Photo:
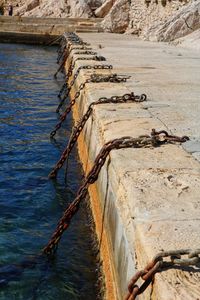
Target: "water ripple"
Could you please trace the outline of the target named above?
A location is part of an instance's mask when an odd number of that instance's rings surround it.
[[[88,221],[84,205],[75,218],[70,228],[61,241],[56,260],[50,264],[44,260],[28,268],[21,268],[18,264],[26,258],[36,254],[45,246],[63,211],[73,198],[73,193],[77,190],[81,176],[80,169],[74,159],[71,163],[70,178],[71,192],[63,185],[61,176],[58,182],[52,182],[48,180],[47,175],[60,155],[66,143],[66,138],[69,134],[70,122],[66,123],[66,129],[62,129],[58,135],[57,143],[51,143],[48,135],[58,120],[55,112],[58,102],[57,95],[60,87],[52,78],[56,68],[56,49],[18,45],[0,44],[0,50],[0,172],[0,278],[0,300],[21,299],[45,299],[66,299],[71,300],[80,299],[95,300],[98,292],[96,286],[97,276],[95,272],[96,263],[92,247],[92,239],[90,229],[87,225]]]

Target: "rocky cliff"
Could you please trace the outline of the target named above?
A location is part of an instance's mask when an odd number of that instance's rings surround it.
[[[105,31],[136,34],[147,40],[156,41],[172,41],[176,39],[187,35],[200,28],[200,0],[187,2],[188,1],[166,0],[106,0],[98,10],[96,11],[99,17],[104,17],[102,24]],[[107,3],[107,12],[104,11]]]
[[[86,18],[95,17],[94,12],[98,7],[102,5],[103,0],[55,0],[57,1],[51,0],[15,0],[11,1],[9,0],[5,0],[5,6],[8,6],[9,3],[12,3],[14,7],[14,15],[24,16],[47,17],[79,17]],[[0,0],[0,2],[2,1],[4,0]]]
[[[55,17],[84,17],[82,18],[98,17],[103,18],[102,25],[105,31],[119,33],[124,33],[135,34],[147,40],[158,41],[172,41],[187,35],[200,28],[200,0],[195,1],[193,0],[57,0],[56,2],[53,0],[13,0],[14,8],[14,14],[22,16]]]

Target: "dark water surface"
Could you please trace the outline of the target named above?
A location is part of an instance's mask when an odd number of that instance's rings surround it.
[[[57,95],[61,85],[52,79],[57,68],[56,61],[56,48],[35,47],[20,45],[0,44],[0,299],[10,300],[15,299],[56,299],[61,300],[86,299],[84,300],[97,299],[97,275],[96,270],[97,266],[92,248],[92,234],[86,214],[86,207],[82,207],[72,222],[70,227],[61,240],[55,260],[50,263],[43,259],[35,266],[23,269],[16,265],[36,254],[45,246],[66,206],[74,197],[72,191],[64,187],[63,172],[55,183],[47,179],[47,175],[60,155],[66,142],[66,138],[69,134],[70,126],[70,120],[65,126],[69,130],[63,129],[59,132],[56,144],[50,141],[49,134],[56,123],[58,117],[55,112],[58,102]],[[73,153],[68,176],[70,188],[75,192],[80,184],[81,172]]]

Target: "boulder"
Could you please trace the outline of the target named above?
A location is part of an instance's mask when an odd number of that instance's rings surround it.
[[[110,11],[106,17],[104,19],[101,24],[103,29],[108,32],[120,33],[124,33],[126,30],[128,26],[129,22],[130,2],[130,0],[117,0],[112,7]]]
[[[38,6],[39,6],[40,2],[39,0],[31,0],[30,2],[29,0],[26,6],[26,11],[29,11],[33,9]]]
[[[82,0],[68,0],[69,5],[71,9],[70,10],[70,17],[80,17],[85,18],[92,17],[93,15],[93,13],[89,5],[86,1]]]
[[[77,17],[88,18],[94,16],[94,15],[88,1],[82,0],[57,0],[56,2],[53,0],[29,0],[31,1],[27,4],[24,0],[25,4],[20,6],[16,11],[16,15],[24,16],[45,17]],[[96,0],[96,2],[93,0],[93,5],[95,5],[99,4],[99,0]]]
[[[143,37],[145,39],[153,41],[172,41],[176,39],[184,36],[191,33],[199,28],[200,28],[200,0],[196,1],[188,4],[182,8],[175,14],[166,21],[166,22],[155,25],[149,28],[144,32]]]
[[[57,0],[56,2],[56,4],[54,0],[49,0],[47,1],[45,0],[40,2],[40,5],[31,10],[27,11],[23,14],[23,16],[40,17],[64,17],[67,15],[67,11],[66,6],[63,0]]]
[[[100,18],[104,18],[110,11],[116,0],[106,0],[99,8],[95,10],[95,16],[99,17]]]

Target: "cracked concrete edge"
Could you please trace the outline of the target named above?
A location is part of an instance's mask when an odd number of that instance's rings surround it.
[[[120,167],[123,169],[123,162],[121,166],[117,166],[117,162],[120,156],[116,153],[110,153],[111,165],[109,168],[109,189],[105,190],[105,184],[107,187],[107,175],[104,167],[95,186],[96,192],[93,191],[94,187],[90,188],[91,203],[93,203],[93,211],[95,216],[94,203],[99,206],[97,215],[102,214],[105,194],[110,206],[107,213],[104,232],[106,233],[105,244],[107,243],[107,253],[103,255],[105,276],[110,278],[106,289],[113,289],[113,291],[106,291],[107,299],[122,299],[122,294],[124,294],[128,281],[135,271],[135,267],[143,268],[145,264],[155,254],[154,249],[151,244],[151,239],[147,241],[148,246],[145,250],[144,240],[145,226],[149,226],[148,221],[145,225],[145,218],[137,223],[131,220],[129,202],[127,204],[127,196],[130,200],[130,193],[126,186],[128,179],[118,173]],[[99,107],[94,110],[92,118],[88,122],[86,127],[81,135],[78,143],[79,147],[79,152],[85,171],[90,167],[99,150],[108,139],[117,137],[118,132],[111,128],[110,132],[105,130],[105,123],[103,125],[102,116],[106,114],[106,110]],[[107,97],[112,95],[127,93],[127,89],[121,83],[117,87],[109,84],[106,89],[104,84],[94,84],[91,88],[88,84],[74,108],[73,113],[76,122],[86,109],[89,103],[96,100],[101,96],[103,90]],[[169,279],[162,275],[156,277],[156,284],[148,288],[147,292],[140,299],[181,299],[178,293],[174,293],[174,289],[165,284]],[[195,169],[199,177],[199,164],[195,163],[190,155],[186,154],[181,147],[173,146],[179,148],[178,155],[180,155],[180,161],[176,160],[175,170],[188,169]],[[82,69],[79,76],[75,87],[70,96],[73,96],[80,83],[84,82],[89,72]],[[149,123],[141,128],[137,128],[134,133],[135,137],[139,133],[148,133],[149,127]],[[101,228],[102,215],[94,218],[98,227]],[[174,152],[170,147],[164,151],[170,155]],[[172,169],[173,162],[167,166],[168,171]],[[79,61],[76,64],[76,68],[84,64]],[[112,120],[106,124],[108,126],[115,122]],[[113,244],[113,235],[118,237]],[[122,262],[119,262],[120,258],[116,252],[122,256]],[[152,122],[154,126],[153,116],[149,116]],[[164,296],[163,290],[167,292],[168,296]],[[114,215],[113,219],[109,220],[109,217]],[[106,268],[111,262],[111,268]],[[160,124],[157,119],[155,124]],[[124,192],[128,195],[124,198]],[[109,104],[106,106],[109,111]],[[141,110],[143,105],[139,105]],[[188,167],[187,162],[191,162]],[[124,166],[125,171],[128,166]],[[112,279],[115,284],[111,284]],[[192,299],[189,294],[188,299]],[[163,127],[162,123],[158,126]],[[112,104],[110,109],[113,110]],[[141,170],[140,166],[136,167]],[[158,168],[162,168],[158,164]],[[180,245],[184,245],[184,242]]]

